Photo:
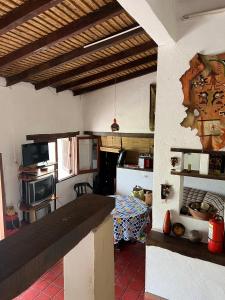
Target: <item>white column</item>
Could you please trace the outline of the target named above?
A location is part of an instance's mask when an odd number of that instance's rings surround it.
[[[73,249],[64,257],[64,286],[65,290],[64,294],[65,300],[72,300],[76,299],[83,300],[114,300],[114,259],[113,236],[113,224],[112,217],[108,216],[104,222],[91,232]]]

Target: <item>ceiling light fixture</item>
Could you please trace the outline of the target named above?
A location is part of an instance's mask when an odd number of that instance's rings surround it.
[[[129,32],[132,31],[137,30],[135,29],[142,27],[139,25],[135,27],[124,31],[113,35],[102,39],[92,43],[88,44],[84,46],[83,47],[83,48],[87,48],[94,45],[98,44],[111,39],[124,34]]]
[[[180,19],[184,20],[187,20],[197,17],[206,15],[217,14],[221,13],[225,11],[225,7],[221,8],[209,10],[193,13],[185,15]]]
[[[119,131],[120,128],[118,123],[117,122],[116,118],[117,116],[117,96],[116,83],[116,79],[115,77],[114,92],[114,116],[113,123],[111,125],[111,129],[114,133],[114,131]]]

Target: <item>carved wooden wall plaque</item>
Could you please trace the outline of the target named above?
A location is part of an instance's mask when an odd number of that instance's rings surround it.
[[[182,126],[197,130],[204,150],[218,150],[225,147],[225,101],[224,97],[225,91],[225,53],[217,55],[206,55],[196,54],[190,62],[190,67],[180,79],[184,95],[183,105],[188,108],[186,109],[187,116],[181,123]]]

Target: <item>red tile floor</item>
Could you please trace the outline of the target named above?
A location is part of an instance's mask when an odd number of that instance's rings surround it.
[[[152,298],[144,298],[145,270],[145,244],[140,243],[124,243],[120,248],[120,250],[115,250],[115,300],[135,300],[154,299]],[[27,290],[13,300],[16,300],[62,300],[64,299],[63,290],[64,286],[63,277],[63,261],[61,260],[55,265]],[[88,300],[86,299],[77,299],[80,300]]]

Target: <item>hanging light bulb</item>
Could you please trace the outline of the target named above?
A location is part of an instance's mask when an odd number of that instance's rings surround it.
[[[113,123],[111,125],[111,130],[114,131],[119,131],[119,124],[117,123],[116,116],[116,99],[117,101],[116,97],[117,99],[116,88],[116,77],[115,79],[115,83],[114,88],[115,86],[114,91],[114,116]]]

